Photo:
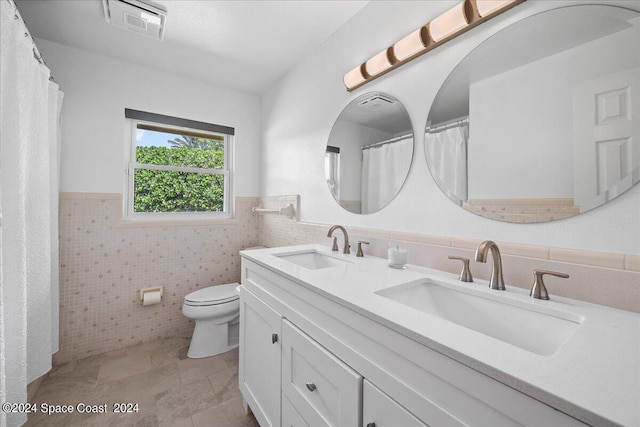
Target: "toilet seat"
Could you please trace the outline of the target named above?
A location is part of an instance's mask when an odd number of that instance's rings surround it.
[[[223,304],[237,300],[240,297],[236,291],[236,287],[239,286],[239,283],[230,283],[230,284],[210,286],[190,293],[184,297],[184,304],[191,306],[207,306]]]

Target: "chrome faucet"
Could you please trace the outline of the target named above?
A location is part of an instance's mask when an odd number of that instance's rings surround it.
[[[333,237],[332,235],[333,233],[336,229],[340,229],[343,233],[344,237],[344,243],[343,254],[350,254],[350,246],[349,241],[348,234],[346,230],[343,226],[339,225],[335,225],[330,228],[328,232],[327,237]],[[332,251],[338,251],[336,240],[338,240],[334,237]]]
[[[505,288],[502,270],[502,266],[500,253],[498,247],[495,242],[488,240],[481,243],[478,247],[475,254],[475,261],[485,263],[487,258],[487,252],[490,251],[493,259],[493,266],[489,284],[490,289],[501,290],[505,290]]]

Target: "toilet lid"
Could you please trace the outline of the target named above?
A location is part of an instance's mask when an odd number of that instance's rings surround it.
[[[232,283],[228,284],[211,286],[192,292],[185,296],[185,303],[194,303],[198,304],[215,302],[217,304],[235,300],[239,298],[236,288],[240,283]]]

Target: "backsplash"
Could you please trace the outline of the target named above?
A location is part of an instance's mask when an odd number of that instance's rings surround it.
[[[533,269],[543,269],[563,272],[571,275],[569,279],[548,279],[547,287],[551,296],[557,295],[631,311],[640,312],[640,255],[607,253],[502,242],[498,242],[502,256],[505,284],[529,289],[533,281]],[[347,228],[353,252],[359,239],[369,241],[370,245],[364,247],[365,254],[386,258],[388,242],[401,242],[409,251],[409,263],[455,273],[460,273],[461,262],[447,259],[450,254],[470,258],[472,273],[475,278],[488,280],[491,270],[491,260],[487,263],[473,262],[475,250],[482,240],[477,239],[442,236],[353,227],[343,224]],[[280,215],[262,215],[258,220],[258,240],[267,247],[314,243],[330,246],[331,242],[325,235],[332,224],[320,224],[300,222]],[[276,208],[288,203],[295,203],[296,196],[263,197],[259,200],[265,208]],[[342,233],[337,233],[339,244],[342,248]]]
[[[160,338],[176,336],[190,336],[194,324],[182,315],[181,309],[184,296],[198,287],[240,281],[240,250],[258,243],[257,215],[251,212],[251,207],[258,203],[256,198],[236,198],[236,219],[214,224],[151,225],[121,224],[121,194],[62,193],[59,206],[60,238],[60,350],[54,357],[56,364]],[[138,289],[152,286],[164,286],[164,296],[160,304],[143,308],[139,301]]]

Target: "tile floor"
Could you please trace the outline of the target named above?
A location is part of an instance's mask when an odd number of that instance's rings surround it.
[[[42,402],[51,405],[71,405],[75,408],[77,404],[96,405],[107,405],[108,413],[88,414],[77,413],[47,415],[41,412],[31,413],[26,426],[73,426],[218,427],[258,427],[254,415],[245,415],[238,386],[238,350],[203,359],[186,359],[189,338],[168,338],[106,353],[56,366],[40,384],[31,401],[41,407]],[[113,403],[138,403],[138,412],[115,414],[113,410]]]

